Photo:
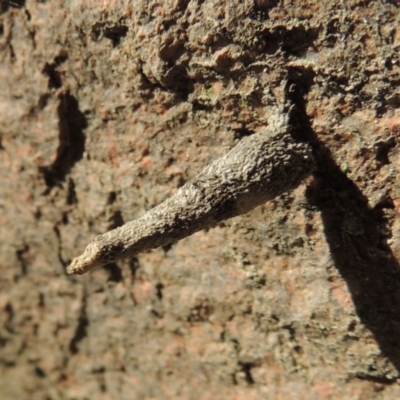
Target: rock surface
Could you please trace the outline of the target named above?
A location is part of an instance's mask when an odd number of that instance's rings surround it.
[[[400,5],[394,1],[211,1],[49,1],[19,1],[19,8],[0,2],[0,398],[4,399],[264,399],[400,399],[400,216]],[[319,170],[299,188],[247,214],[196,234],[173,245],[142,254],[129,261],[111,265],[81,277],[67,277],[65,267],[97,235],[137,217],[172,195],[176,190],[243,137],[266,128],[273,107],[284,102],[293,104],[297,138],[313,144]]]

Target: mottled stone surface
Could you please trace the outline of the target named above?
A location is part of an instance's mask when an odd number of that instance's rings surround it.
[[[336,399],[389,400],[400,398],[400,216],[400,28],[400,7],[396,1],[178,1],[26,1],[17,8],[0,3],[0,391],[1,399],[101,399]],[[319,170],[296,190],[210,230],[200,232],[174,245],[146,253],[81,277],[66,277],[65,267],[97,235],[137,217],[161,202],[244,136],[266,129],[273,107],[285,101],[294,105],[295,138],[313,144]]]

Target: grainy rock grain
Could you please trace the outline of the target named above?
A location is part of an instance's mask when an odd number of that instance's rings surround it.
[[[0,1],[0,399],[104,400],[181,399],[312,400],[335,399],[400,400],[400,267],[400,28],[400,4],[394,0],[220,0],[113,1],[109,0],[17,0],[18,8]],[[294,104],[291,135],[296,141],[311,143],[318,168],[304,184],[246,213],[169,245],[112,263],[79,278],[64,273],[72,258],[84,251],[89,239],[136,219],[173,196],[186,183],[195,178],[205,166],[222,157],[240,139],[268,127],[274,104]]]

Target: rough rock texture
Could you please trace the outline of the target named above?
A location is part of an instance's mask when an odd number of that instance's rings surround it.
[[[5,399],[247,399],[400,399],[400,178],[400,7],[397,1],[234,0],[230,1],[60,1],[20,1],[19,8],[0,2],[0,398]],[[66,277],[65,268],[74,256],[79,255],[93,237],[138,216],[160,203],[242,137],[266,128],[273,107],[284,102],[294,106],[295,139],[313,144],[319,170],[301,187],[247,214],[192,236],[172,246],[139,255],[128,262],[113,264],[82,277]]]

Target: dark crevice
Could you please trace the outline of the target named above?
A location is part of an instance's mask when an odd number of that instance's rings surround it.
[[[111,263],[109,264],[108,264],[103,267],[109,274],[108,281],[119,283],[119,282],[123,281],[123,277],[121,269],[116,263]]]
[[[25,6],[25,0],[0,0],[0,13],[5,13],[10,7],[15,8],[21,8]]]
[[[249,385],[253,385],[255,382],[252,376],[251,371],[251,369],[255,366],[251,363],[247,363],[239,362],[239,366],[241,367],[241,370],[244,374],[246,383]]]
[[[210,305],[207,299],[204,299],[201,303],[191,308],[191,313],[188,318],[187,317],[188,322],[200,322],[207,321],[209,317],[213,311],[213,307]]]
[[[117,193],[114,191],[113,191],[108,194],[107,204],[110,205],[111,205],[116,202],[117,197]]]
[[[392,198],[391,198],[388,196],[384,196],[377,202],[373,208],[373,210],[381,209],[381,210],[385,209],[389,209],[393,210],[396,208]]]
[[[236,386],[238,385],[238,382],[236,378],[236,374],[231,374],[232,384]]]
[[[294,106],[290,117],[293,128],[293,136],[298,140],[306,140],[312,144],[318,169],[314,174],[314,181],[307,189],[306,195],[310,204],[320,211],[324,227],[325,236],[328,243],[334,264],[347,284],[357,313],[364,326],[372,332],[384,356],[388,358],[400,373],[400,299],[398,295],[400,288],[400,266],[386,242],[387,234],[390,230],[382,207],[369,208],[367,199],[359,189],[355,183],[351,181],[335,162],[328,148],[319,142],[311,127],[306,111],[306,96],[312,85],[312,76],[308,71],[305,75],[298,71],[290,71],[287,89],[287,97]],[[381,157],[383,163],[387,161],[388,146],[383,146]],[[377,376],[377,371],[371,371],[367,379],[382,379]],[[357,226],[356,230],[346,229],[350,226]]]
[[[188,7],[188,6],[190,2],[189,0],[178,0],[175,4],[176,10],[179,12],[185,12]],[[197,1],[197,2],[198,7],[200,2],[200,4],[204,1]]]
[[[156,310],[152,309],[151,312],[152,315],[159,319],[163,318],[163,314]]]
[[[85,117],[81,112],[77,101],[75,97],[66,92],[60,96],[59,104],[57,110],[59,121],[58,125],[59,131],[59,144],[55,161],[51,165],[38,168],[44,177],[48,189],[45,194],[49,193],[50,189],[64,181],[66,176],[74,165],[82,158],[85,146],[85,139],[84,130],[87,126],[87,121]]]
[[[192,101],[193,112],[200,111],[206,111],[208,112],[212,110],[215,110],[215,106],[214,105],[202,103],[196,100],[194,101]]]
[[[252,132],[246,128],[243,127],[243,128],[234,129],[234,140],[240,140],[247,136],[249,136],[253,134],[255,132]]]
[[[253,385],[255,382],[252,376],[251,371],[252,368],[255,367],[255,364],[250,362],[243,362],[238,360],[238,371],[236,372],[241,372],[244,376],[247,385]],[[232,337],[231,341],[236,354],[239,358],[239,355],[241,351],[241,346],[238,340]],[[238,385],[239,383],[237,379],[237,373],[233,374],[232,375],[232,380],[234,385]],[[221,340],[225,342],[225,338],[221,336]]]
[[[194,90],[194,84],[193,80],[188,77],[187,70],[187,65],[182,65],[178,66],[174,66],[168,69],[168,70],[163,81],[163,85],[170,90],[179,94],[181,101],[187,101],[189,96]]]
[[[175,19],[171,17],[168,21],[168,19],[163,20],[162,22],[162,26],[164,31],[168,31],[171,27],[176,26],[176,21]]]
[[[38,105],[39,109],[43,110],[47,105],[48,103],[49,97],[50,99],[50,94],[48,93],[41,95],[38,101]]]
[[[43,369],[38,366],[35,366],[35,373],[37,377],[42,378],[46,377],[46,374]]]
[[[163,298],[163,294],[162,291],[164,287],[165,286],[161,283],[157,283],[155,287],[156,287],[156,295],[159,301],[160,299],[160,302]]]
[[[11,304],[9,303],[8,302],[4,308],[4,312],[7,316],[6,318],[6,322],[4,325],[5,328],[10,332],[14,332],[14,330],[12,327],[12,321],[14,317],[15,313],[13,308]]]
[[[63,63],[68,59],[68,54],[65,50],[61,50],[63,51],[60,51],[59,55],[54,58],[54,61],[53,66],[56,67],[60,66]]]
[[[87,328],[89,324],[89,321],[86,314],[86,295],[84,295],[82,301],[81,311],[78,322],[74,337],[71,340],[69,345],[69,349],[72,354],[74,354],[78,353],[79,349],[79,344],[87,335]]]
[[[45,305],[45,298],[43,293],[39,293],[38,306],[39,308],[43,308]]]
[[[61,217],[61,221],[63,225],[67,225],[69,223],[69,219],[68,214],[67,212],[63,212]]]
[[[94,40],[99,41],[104,37],[112,41],[113,48],[119,45],[121,41],[126,35],[129,29],[127,25],[124,24],[123,20],[121,20],[116,23],[105,22],[105,21],[95,23],[92,27],[91,33]]]
[[[35,210],[34,214],[34,218],[37,220],[40,220],[41,219],[43,215],[41,210],[40,209],[36,209],[38,210]]]
[[[11,43],[8,43],[8,47],[10,55],[10,59],[11,63],[15,63],[16,59],[16,57],[14,49]]]
[[[67,203],[68,205],[77,204],[78,202],[76,193],[75,188],[75,183],[73,179],[71,178],[69,179],[68,180],[67,199]]]
[[[170,91],[176,94],[175,102],[187,101],[188,97],[194,90],[194,80],[189,77],[187,71],[187,62],[183,62],[178,65],[173,62],[165,62],[164,71],[160,76],[160,80],[158,82],[154,83],[149,80],[141,67],[141,78],[142,78],[140,87],[144,101],[154,97],[154,90],[158,88],[162,91]]]
[[[376,159],[382,166],[384,165],[388,165],[390,162],[389,158],[389,154],[390,150],[394,148],[396,144],[395,138],[393,137],[386,141],[380,141],[376,143],[375,142]]]
[[[111,230],[119,227],[123,225],[124,225],[124,219],[123,219],[121,211],[117,210],[119,211],[115,211],[109,219],[108,224],[108,230]]]
[[[57,89],[62,87],[62,75],[57,69],[62,63],[66,61],[68,57],[67,52],[63,51],[55,58],[53,63],[46,63],[41,72],[49,78],[48,85],[48,89]]]
[[[295,339],[295,334],[296,332],[294,327],[290,324],[286,325],[284,325],[283,324],[282,329],[288,330],[287,331],[289,334],[289,339],[290,341],[294,341]]]
[[[324,35],[323,39],[325,45],[332,48],[337,42],[339,40],[340,36],[341,23],[338,17],[335,17],[330,19],[330,20],[326,25],[324,29]]]
[[[312,29],[300,25],[300,26],[289,29],[285,26],[276,27],[274,30],[269,30],[260,31],[257,37],[257,41],[258,45],[256,50],[265,54],[270,55],[276,54],[280,50],[287,56],[302,56],[303,52],[312,47],[319,34],[319,29],[316,28]]]
[[[116,47],[120,42],[123,37],[125,37],[128,31],[128,27],[124,25],[114,25],[114,26],[106,28],[105,27],[104,33],[104,37],[112,41],[113,46]]]
[[[62,255],[61,235],[59,228],[56,224],[53,229],[58,241],[57,252],[58,258],[62,266],[66,267],[67,265],[67,263],[63,260]]]
[[[133,257],[133,258],[129,260],[129,268],[131,272],[132,281],[134,281],[135,277],[136,277],[136,273],[140,266],[139,265],[138,259],[135,257]]]
[[[186,53],[185,44],[185,43],[182,39],[181,41],[177,41],[170,43],[166,43],[160,48],[159,55],[161,59],[162,60],[166,62],[172,67],[174,67],[177,61],[180,57]]]
[[[271,9],[275,7],[279,4],[279,0],[254,0],[254,3],[252,9],[251,8],[250,18],[261,21],[269,18],[269,13]]]
[[[174,244],[175,243],[170,243],[161,247],[164,252],[167,253],[171,250]]]
[[[21,266],[21,269],[22,275],[26,275],[27,273],[27,269],[28,263],[26,260],[26,254],[29,250],[29,246],[26,244],[25,244],[22,249],[17,250],[16,252],[17,258]]]
[[[290,124],[293,128],[291,133],[294,139],[303,142],[307,142],[312,144],[314,149],[314,157],[319,150],[318,141],[311,126],[311,124],[305,111],[306,104],[305,99],[307,94],[314,82],[315,72],[310,69],[303,69],[293,68],[289,70],[286,88],[286,96],[289,101],[288,107],[291,107],[289,115],[290,120]]]

